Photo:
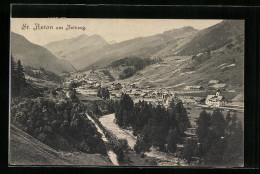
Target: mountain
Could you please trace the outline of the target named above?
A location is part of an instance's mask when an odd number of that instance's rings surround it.
[[[26,65],[31,66],[35,68],[39,68],[41,67],[49,71],[51,71],[55,73],[61,73],[65,71],[70,72],[70,71],[74,71],[76,69],[67,61],[58,59],[58,58],[45,48],[38,45],[32,43],[28,41],[25,37],[15,33],[11,32],[11,53],[15,60],[17,61],[18,59],[21,60],[22,65]]]
[[[160,58],[171,55],[178,51],[181,46],[189,41],[194,33],[199,31],[191,27],[182,27],[184,28],[170,30],[165,32],[164,33],[146,37],[141,37],[121,42],[116,44],[108,45],[99,48],[95,47],[94,49],[83,48],[85,49],[80,51],[82,51],[81,56],[74,56],[74,60],[70,62],[78,68],[82,68],[87,67],[84,69],[90,69],[94,67],[104,67],[108,65],[114,61],[126,57],[155,57]]]
[[[100,36],[95,34],[96,35],[88,36],[84,34],[70,39],[67,39],[59,41],[52,42],[44,46],[46,48],[50,51],[55,55],[60,58],[64,58],[65,59],[70,60],[70,56],[67,56],[69,53],[80,49],[86,47],[99,46],[103,46],[108,44],[105,39]]]
[[[175,90],[182,89],[186,86],[191,85],[201,85],[205,88],[209,88],[209,80],[218,80],[222,83],[227,85],[226,90],[237,91],[235,92],[243,93],[244,85],[244,21],[224,21],[220,23],[197,33],[191,40],[181,47],[181,51],[176,55],[169,56],[163,59],[163,62],[148,66],[144,69],[140,71],[132,77],[121,81],[122,83],[127,82],[134,83],[144,88],[148,86],[159,87],[164,87]],[[112,75],[114,70],[111,70]]]
[[[110,44],[114,44],[118,43],[114,40],[109,41],[111,42],[107,42]]]
[[[199,32],[187,43],[183,46],[178,54],[181,55],[192,55],[204,52],[208,50],[211,51],[216,50],[222,47],[223,46],[228,44],[235,40],[239,40],[243,39],[244,35],[244,24],[243,26],[244,21],[240,20],[225,20],[215,25],[205,29]]]

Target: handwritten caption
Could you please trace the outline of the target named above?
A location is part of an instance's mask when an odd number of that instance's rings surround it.
[[[70,25],[68,24],[64,26],[60,26],[46,25],[42,25],[38,23],[36,23],[32,26],[31,26],[27,24],[23,24],[21,27],[22,30],[31,30],[35,31],[42,30],[67,30],[65,31],[72,30],[81,30],[85,31],[86,29],[86,27],[84,26],[80,26]]]

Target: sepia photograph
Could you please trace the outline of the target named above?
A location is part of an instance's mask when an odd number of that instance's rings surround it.
[[[9,165],[14,166],[148,166],[193,167],[244,167],[244,58],[245,20],[213,19],[134,19],[112,18],[10,18],[10,84],[9,93],[10,97],[9,134]]]

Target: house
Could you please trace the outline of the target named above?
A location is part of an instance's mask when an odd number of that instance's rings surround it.
[[[134,84],[130,84],[131,89],[132,88],[136,88],[136,84],[132,83]]]
[[[114,83],[113,85],[113,89],[116,90],[120,90],[122,87],[123,86],[119,83]]]
[[[202,86],[194,85],[192,86],[187,86],[183,89],[186,90],[201,90],[204,88]]]
[[[216,84],[212,86],[211,87],[217,90],[225,90],[226,84]]]
[[[211,84],[218,84],[219,82],[219,80],[210,80],[209,83],[209,84],[213,85]]]
[[[218,92],[214,95],[208,95],[206,99],[206,103],[205,101],[206,105],[207,105],[211,107],[217,108],[222,106],[226,105],[227,101],[227,99],[225,97],[221,96],[219,92]]]

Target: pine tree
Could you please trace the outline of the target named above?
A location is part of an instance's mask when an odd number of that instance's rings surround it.
[[[180,101],[175,105],[174,110],[174,111],[176,115],[176,119],[178,123],[178,127],[180,131],[181,135],[182,134],[187,130],[187,128],[191,126],[190,123],[186,109],[184,107],[182,102]]]
[[[226,120],[227,124],[228,125],[231,120],[231,115],[229,111],[228,111],[226,116]]]
[[[198,136],[199,140],[199,142],[201,142],[207,137],[210,125],[211,125],[210,119],[210,114],[208,113],[204,110],[200,113],[200,115],[196,122],[197,122],[197,127],[196,132]]]
[[[101,88],[98,88],[97,97],[101,97],[99,98],[103,97],[101,95]]]
[[[20,88],[20,89],[25,86],[26,80],[25,79],[24,70],[20,60],[18,60],[17,65],[17,72],[18,84]]]
[[[188,138],[190,139],[186,139],[183,150],[182,151],[182,158],[183,158],[190,164],[193,160],[193,158],[191,158],[197,156],[197,150],[198,148],[197,141],[196,139]]]
[[[244,156],[244,148],[243,143],[244,145],[243,137],[244,137],[242,125],[240,121],[239,121],[236,127],[231,134],[227,137],[227,141],[228,143],[225,149],[223,157],[225,159],[223,159],[225,164],[231,166],[240,166],[243,164],[243,160],[242,160]]]
[[[18,88],[17,81],[18,80],[17,73],[17,67],[16,62],[15,62],[13,57],[11,55],[11,88],[12,96],[16,96],[18,92]]]
[[[226,125],[226,123],[222,112],[218,109],[216,109],[213,113],[211,119],[211,126],[212,130],[216,135],[219,138],[223,136],[224,136]]]
[[[171,128],[169,131],[167,138],[167,147],[168,151],[172,153],[176,152],[178,139],[179,139],[179,136],[176,128],[174,129]]]

